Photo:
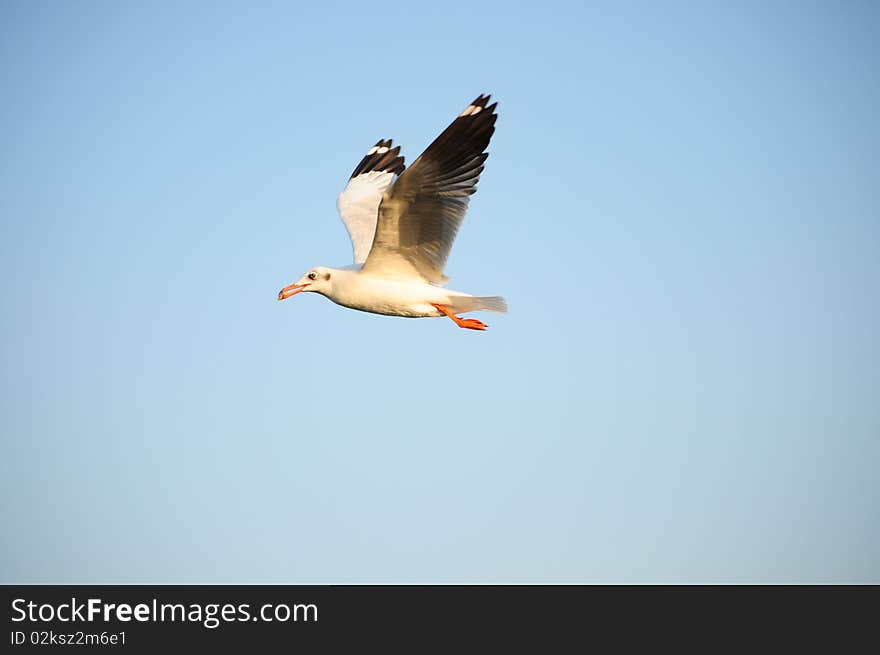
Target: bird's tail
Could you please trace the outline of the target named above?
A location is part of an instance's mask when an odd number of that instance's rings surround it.
[[[449,307],[456,313],[463,313],[473,311],[489,311],[502,313],[506,313],[508,309],[506,301],[503,297],[497,296],[486,297],[464,296],[453,296],[450,300]]]

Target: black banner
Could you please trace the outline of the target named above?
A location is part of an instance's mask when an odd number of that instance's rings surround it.
[[[730,640],[756,645],[775,635],[784,642],[821,632],[850,638],[872,626],[878,599],[877,587],[778,587],[539,586],[3,586],[6,621],[6,652],[70,648],[153,652],[191,649],[328,648],[336,645],[393,646],[417,652],[439,644],[465,651],[526,643],[588,646],[601,641],[619,646],[650,642],[682,643],[707,634],[713,645]]]

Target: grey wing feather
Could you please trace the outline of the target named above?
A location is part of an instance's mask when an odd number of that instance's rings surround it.
[[[466,213],[470,197],[474,193],[488,155],[485,151],[495,128],[497,103],[487,106],[489,95],[476,98],[399,178],[384,191],[379,209],[375,237],[363,269],[391,274],[416,275],[438,285],[446,281],[443,271],[457,233]]]

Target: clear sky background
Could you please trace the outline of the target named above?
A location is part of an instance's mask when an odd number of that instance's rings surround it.
[[[880,9],[872,2],[521,3],[13,2],[0,2],[0,401],[3,582],[880,582]],[[457,329],[448,319],[398,319],[353,312],[312,294],[277,303],[276,292],[315,265],[349,264],[350,246],[334,201],[364,151],[380,138],[395,138],[410,162],[480,92],[492,92],[500,113],[487,167],[447,268],[454,289],[509,298],[509,315],[480,314],[492,327],[485,333]]]

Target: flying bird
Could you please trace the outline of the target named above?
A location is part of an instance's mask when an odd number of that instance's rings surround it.
[[[316,292],[345,307],[378,314],[407,317],[448,317],[463,329],[484,330],[489,326],[477,319],[463,318],[457,314],[480,310],[507,312],[506,301],[500,296],[475,296],[443,288],[448,280],[443,270],[488,156],[486,149],[495,128],[497,102],[487,106],[490,95],[480,95],[446,128],[407,169],[398,146],[392,148],[392,140],[381,140],[369,150],[354,170],[346,186],[338,197],[337,208],[351,239],[355,264],[339,268],[320,266],[311,269],[295,283],[284,287],[277,298],[283,300],[302,292]]]

